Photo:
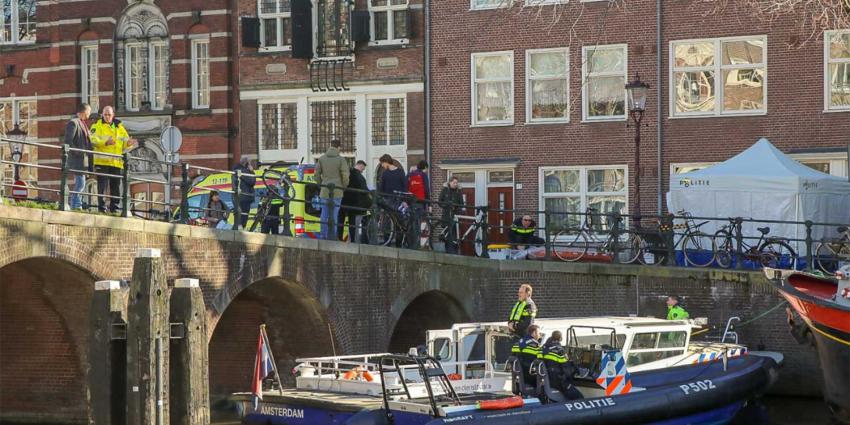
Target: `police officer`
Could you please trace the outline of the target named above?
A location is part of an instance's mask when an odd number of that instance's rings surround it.
[[[556,330],[546,342],[542,348],[541,353],[541,357],[544,362],[550,381],[550,385],[564,394],[567,398],[571,400],[583,398],[581,394],[572,384],[572,378],[575,368],[572,362],[568,360],[565,348],[561,342],[563,337],[561,332]]]
[[[508,321],[508,329],[517,337],[521,337],[525,336],[530,326],[532,325],[537,313],[537,306],[531,298],[533,289],[530,284],[524,283],[519,287],[518,294],[518,300],[512,309]]]
[[[679,305],[679,297],[674,295],[670,295],[667,299],[666,303],[668,308],[667,320],[685,320],[689,318],[689,315],[687,311]]]
[[[527,329],[527,334],[518,340],[512,347],[512,353],[519,359],[525,383],[534,387],[536,386],[536,378],[530,375],[530,371],[531,363],[541,356],[541,350],[539,341],[540,337],[539,327],[536,325],[530,325]]]
[[[523,215],[523,216],[514,220],[511,226],[509,234],[509,242],[517,249],[525,249],[529,246],[540,246],[546,243],[542,238],[535,235],[537,230],[536,226],[536,222],[532,219],[530,215]]]
[[[272,234],[276,235],[280,233],[281,213],[280,211],[284,201],[280,197],[272,196],[269,202],[269,210],[263,220],[261,227],[261,233],[266,234]]]

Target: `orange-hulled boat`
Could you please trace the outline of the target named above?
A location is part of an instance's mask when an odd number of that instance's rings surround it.
[[[780,293],[789,303],[811,331],[815,340],[824,378],[824,397],[834,419],[842,424],[850,424],[850,265],[837,272],[835,277],[818,276],[806,273],[783,270],[765,269],[766,274]]]

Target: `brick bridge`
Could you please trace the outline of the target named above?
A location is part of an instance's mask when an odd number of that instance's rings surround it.
[[[776,305],[781,301],[760,274],[652,267],[524,261],[498,261],[371,246],[263,235],[112,217],[0,206],[0,420],[13,418],[87,423],[89,412],[86,383],[89,307],[95,280],[129,280],[137,248],[161,248],[169,280],[184,277],[199,278],[207,307],[209,338],[209,370],[211,393],[218,399],[232,391],[249,389],[258,325],[267,322],[270,339],[281,370],[288,370],[296,356],[320,355],[403,350],[423,341],[425,328],[446,328],[456,321],[501,321],[514,301],[518,283],[532,282],[541,317],[613,314],[664,315],[666,294],[681,294],[693,316],[706,316],[716,325],[737,314],[746,320]],[[743,343],[783,352],[787,360],[777,392],[812,395],[819,393],[820,375],[813,350],[793,343],[784,321],[784,311],[780,309],[739,331]]]

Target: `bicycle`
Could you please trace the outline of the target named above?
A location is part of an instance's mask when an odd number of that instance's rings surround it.
[[[644,244],[640,236],[630,232],[624,241],[613,232],[609,232],[607,237],[603,240],[598,238],[596,228],[601,226],[594,219],[599,215],[595,208],[586,208],[585,218],[577,234],[568,229],[562,230],[556,234],[553,243],[556,249],[552,249],[556,256],[563,261],[572,262],[578,261],[585,257],[592,246],[597,254],[606,255],[617,255],[620,263],[628,264],[636,261],[641,252],[640,248]],[[615,219],[618,226],[623,220],[621,216]],[[560,240],[566,240],[567,244],[561,244]],[[565,248],[565,250],[557,248]]]
[[[758,241],[754,245],[749,244],[742,238],[740,250],[744,260],[756,262],[763,267],[778,268],[785,266],[793,266],[797,255],[784,238],[767,237],[770,231],[769,227],[756,228],[760,234]],[[740,234],[743,221],[742,217],[729,218],[730,224],[722,226],[714,235],[714,239],[716,247],[715,258],[718,266],[724,268],[731,267],[733,258],[737,257],[734,234]],[[791,264],[784,263],[787,258]]]
[[[287,172],[274,169],[275,165],[264,170],[262,177],[266,192],[262,197],[258,205],[253,221],[248,230],[250,232],[254,232],[259,224],[260,225],[265,221],[271,209],[272,202],[276,199],[280,199],[287,203],[290,201],[293,188]]]
[[[395,191],[395,195],[399,200],[398,205],[389,204],[379,197],[378,202],[379,209],[377,215],[374,220],[370,220],[370,225],[374,225],[376,229],[377,241],[377,245],[387,246],[393,243],[398,247],[411,247],[408,239],[410,234],[411,226],[416,220],[415,214],[411,206],[414,195],[412,193]]]
[[[714,237],[700,230],[702,226],[706,225],[709,221],[697,223],[689,212],[681,210],[676,213],[684,219],[684,224],[674,225],[672,230],[684,227],[684,232],[679,234],[678,240],[674,241],[673,247],[674,251],[681,246],[682,253],[686,265],[697,267],[707,267],[715,261],[716,246]],[[640,252],[638,256],[639,262],[644,265],[650,265],[663,264],[667,262],[667,255],[666,242],[659,236],[660,243],[650,243],[650,238],[644,238],[644,242],[639,248]]]
[[[838,270],[841,263],[850,263],[850,227],[846,226],[841,226],[837,228],[839,235],[837,238],[824,238],[816,245],[815,252],[815,260],[817,267],[825,273],[831,274]]]

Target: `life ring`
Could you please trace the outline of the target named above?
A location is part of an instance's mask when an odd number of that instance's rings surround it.
[[[373,377],[368,370],[364,370],[358,367],[355,367],[344,374],[342,378],[344,380],[356,380],[362,376],[362,380],[363,379],[368,382],[373,382],[374,378]]]
[[[461,380],[462,378],[460,374],[456,373],[452,373],[447,375],[447,378],[452,381]]]
[[[514,396],[510,397],[493,400],[485,400],[476,402],[476,407],[480,410],[502,410],[522,407],[524,403],[522,396]]]

